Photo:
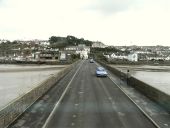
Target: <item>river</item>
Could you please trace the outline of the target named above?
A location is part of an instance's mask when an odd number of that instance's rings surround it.
[[[170,66],[152,66],[148,65],[138,66],[131,66],[127,65],[129,66],[121,65],[110,65],[124,72],[126,72],[128,68],[129,69],[132,76],[146,83],[147,83],[153,87],[158,89],[170,95]]]
[[[41,66],[31,65],[33,66],[23,65],[0,65],[0,109],[6,105],[10,102],[18,97],[23,94],[26,93],[33,88],[34,88],[40,83],[52,75],[59,72],[63,67],[64,66],[51,66],[45,65]]]

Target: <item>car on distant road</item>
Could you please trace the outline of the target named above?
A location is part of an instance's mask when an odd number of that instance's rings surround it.
[[[92,59],[90,59],[90,63],[94,63],[94,60]]]
[[[96,68],[96,74],[97,78],[98,76],[102,76],[107,77],[107,73],[108,74],[105,68],[99,66],[99,67]]]

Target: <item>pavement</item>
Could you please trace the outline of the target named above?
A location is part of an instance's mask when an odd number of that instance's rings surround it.
[[[48,92],[41,98],[22,115],[21,115],[19,119],[9,126],[9,128],[62,128],[115,128],[156,128],[153,124],[136,106],[117,86],[109,77],[96,77],[95,74],[96,64],[91,62],[90,64],[88,60],[84,60],[61,80]]]

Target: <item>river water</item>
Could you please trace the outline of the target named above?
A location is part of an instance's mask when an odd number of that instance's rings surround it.
[[[18,97],[23,94],[28,92],[30,90],[35,87],[40,83],[51,76],[52,75],[59,72],[63,67],[64,66],[52,66],[54,68],[49,68],[50,66],[45,66],[47,65],[41,66],[29,66],[19,65],[21,66],[15,65],[0,65],[0,109],[6,105],[10,102]],[[30,71],[29,70],[29,69],[35,69]],[[23,70],[26,69],[26,71]]]
[[[132,76],[146,83],[147,83],[153,87],[158,89],[170,95],[170,66],[151,66],[147,65],[139,66],[132,66],[116,65],[110,65],[112,66],[122,71],[122,72],[126,72],[127,70],[128,69],[129,69]]]

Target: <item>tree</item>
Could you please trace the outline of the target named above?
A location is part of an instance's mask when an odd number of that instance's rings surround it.
[[[27,48],[28,49],[24,49],[23,52],[24,57],[29,56],[31,54],[31,50]]]
[[[53,36],[52,35],[49,39],[50,44],[53,44],[59,41],[60,39],[60,37]]]
[[[66,38],[68,45],[74,45],[72,46],[77,45],[78,40],[77,42],[78,39],[76,37],[68,35]]]

